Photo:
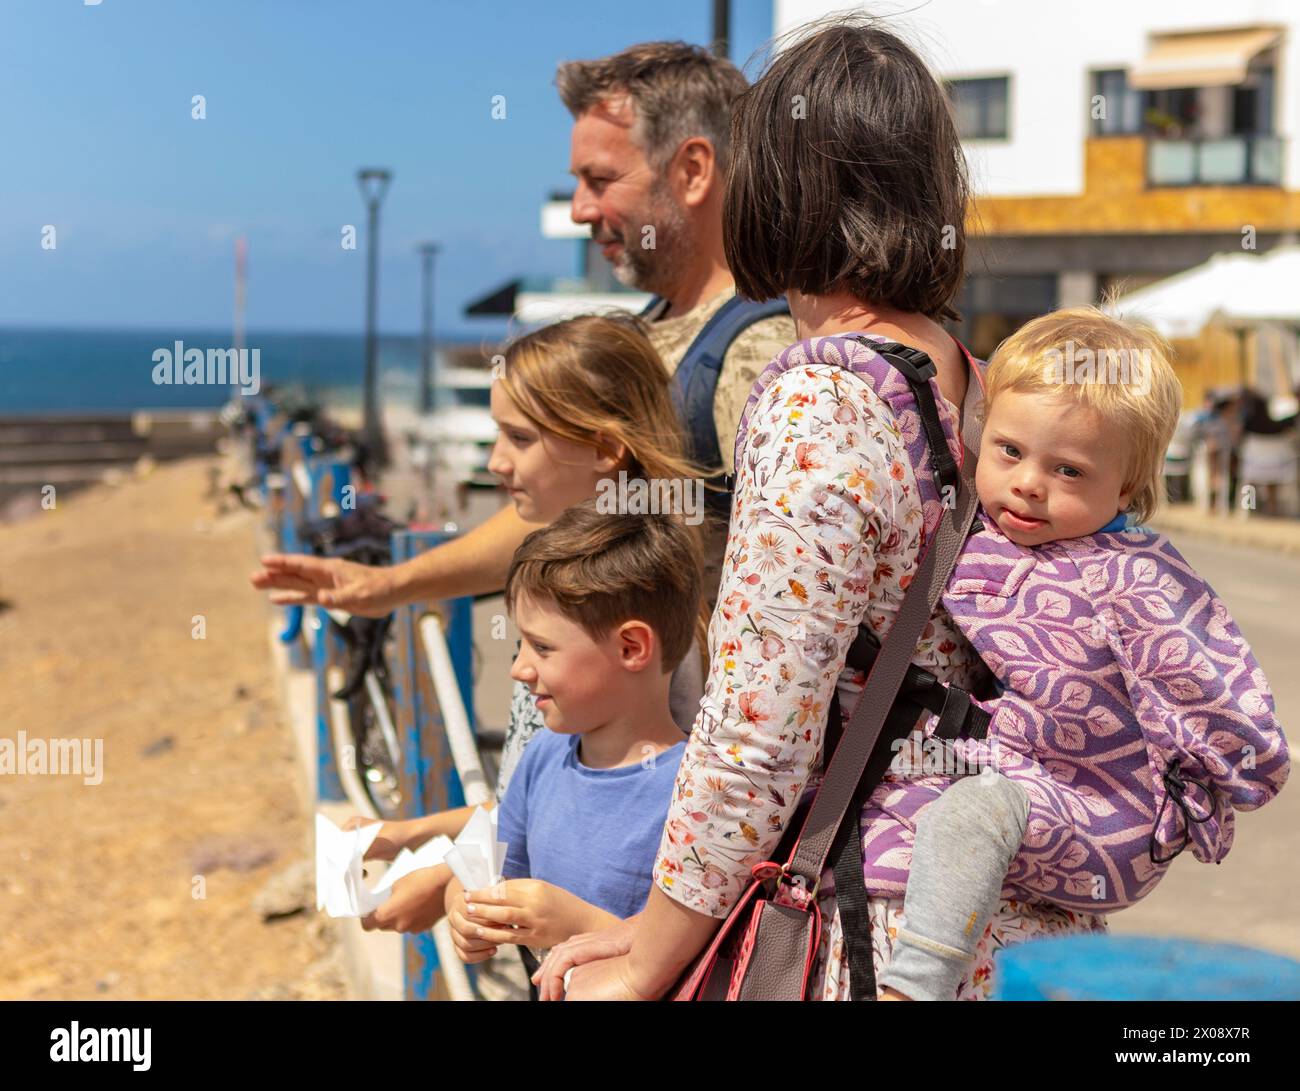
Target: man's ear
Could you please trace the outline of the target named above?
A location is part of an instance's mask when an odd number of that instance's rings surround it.
[[[718,180],[716,153],[711,141],[701,137],[693,137],[684,141],[676,151],[670,166],[671,187],[679,202],[685,207],[693,208],[703,205],[713,191]]]
[[[626,467],[628,451],[625,445],[604,433],[597,433],[595,437],[595,451],[593,467],[596,472],[602,474],[609,474]]]
[[[646,670],[655,659],[658,646],[658,641],[653,629],[645,622],[638,620],[629,620],[619,627],[617,634],[620,662],[625,669],[636,672]]]

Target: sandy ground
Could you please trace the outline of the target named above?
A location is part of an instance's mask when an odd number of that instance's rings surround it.
[[[206,496],[210,459],[158,467],[147,477],[61,499],[55,509],[0,528],[0,671],[7,687],[0,737],[102,739],[104,779],[96,786],[75,775],[0,775],[0,998],[337,998],[346,994],[331,922],[311,909],[264,921],[256,896],[295,872],[286,907],[297,904],[310,848],[310,817],[299,795],[288,726],[283,722],[266,643],[268,605],[246,583],[256,557],[252,514],[218,515]],[[194,637],[198,614],[207,628],[203,640]]]

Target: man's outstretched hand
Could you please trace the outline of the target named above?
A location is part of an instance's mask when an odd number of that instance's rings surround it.
[[[366,566],[340,558],[324,558],[300,554],[269,554],[262,557],[262,568],[252,574],[249,580],[256,589],[270,591],[270,601],[277,605],[295,605],[312,604],[341,610],[364,617],[382,617],[409,601],[402,594],[400,582],[391,568]]]

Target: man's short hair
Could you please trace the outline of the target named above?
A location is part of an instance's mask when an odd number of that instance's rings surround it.
[[[513,612],[519,597],[554,608],[598,641],[623,622],[640,619],[653,629],[662,647],[662,670],[667,674],[677,667],[689,651],[700,612],[702,585],[699,537],[679,516],[601,513],[591,499],[567,510],[549,526],[529,534],[515,553],[505,585],[506,606]]]
[[[633,136],[656,171],[662,171],[683,141],[696,136],[710,140],[719,169],[725,171],[729,158],[732,101],[747,88],[746,78],[732,62],[696,45],[676,40],[636,44],[614,55],[593,60],[565,62],[558,67],[556,82],[562,101],[575,119],[599,104],[627,95],[636,119]]]
[[[918,53],[895,35],[860,17],[842,17],[816,24],[776,56],[770,67],[734,104],[731,154],[723,216],[725,254],[739,293],[750,300],[772,299],[793,290],[811,296],[843,291],[864,302],[884,304],[937,319],[958,317],[952,305],[963,283],[968,188],[966,162],[947,95]]]

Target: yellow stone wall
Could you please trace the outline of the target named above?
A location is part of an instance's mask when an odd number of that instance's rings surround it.
[[[1213,388],[1238,386],[1242,379],[1239,341],[1232,332],[1216,326],[1207,326],[1197,338],[1173,340],[1172,345],[1175,351],[1174,366],[1183,388],[1183,408],[1190,409],[1200,406],[1207,391]],[[1252,377],[1254,354],[1253,334],[1246,337],[1247,380]]]
[[[1145,188],[1146,139],[1139,135],[1087,139],[1085,151],[1085,193],[1077,196],[1009,197],[978,197],[972,202],[967,227],[974,234],[997,236],[1078,234],[1214,232],[1238,233],[1248,224],[1261,233],[1300,229],[1300,191],[1263,186],[1214,186]]]

